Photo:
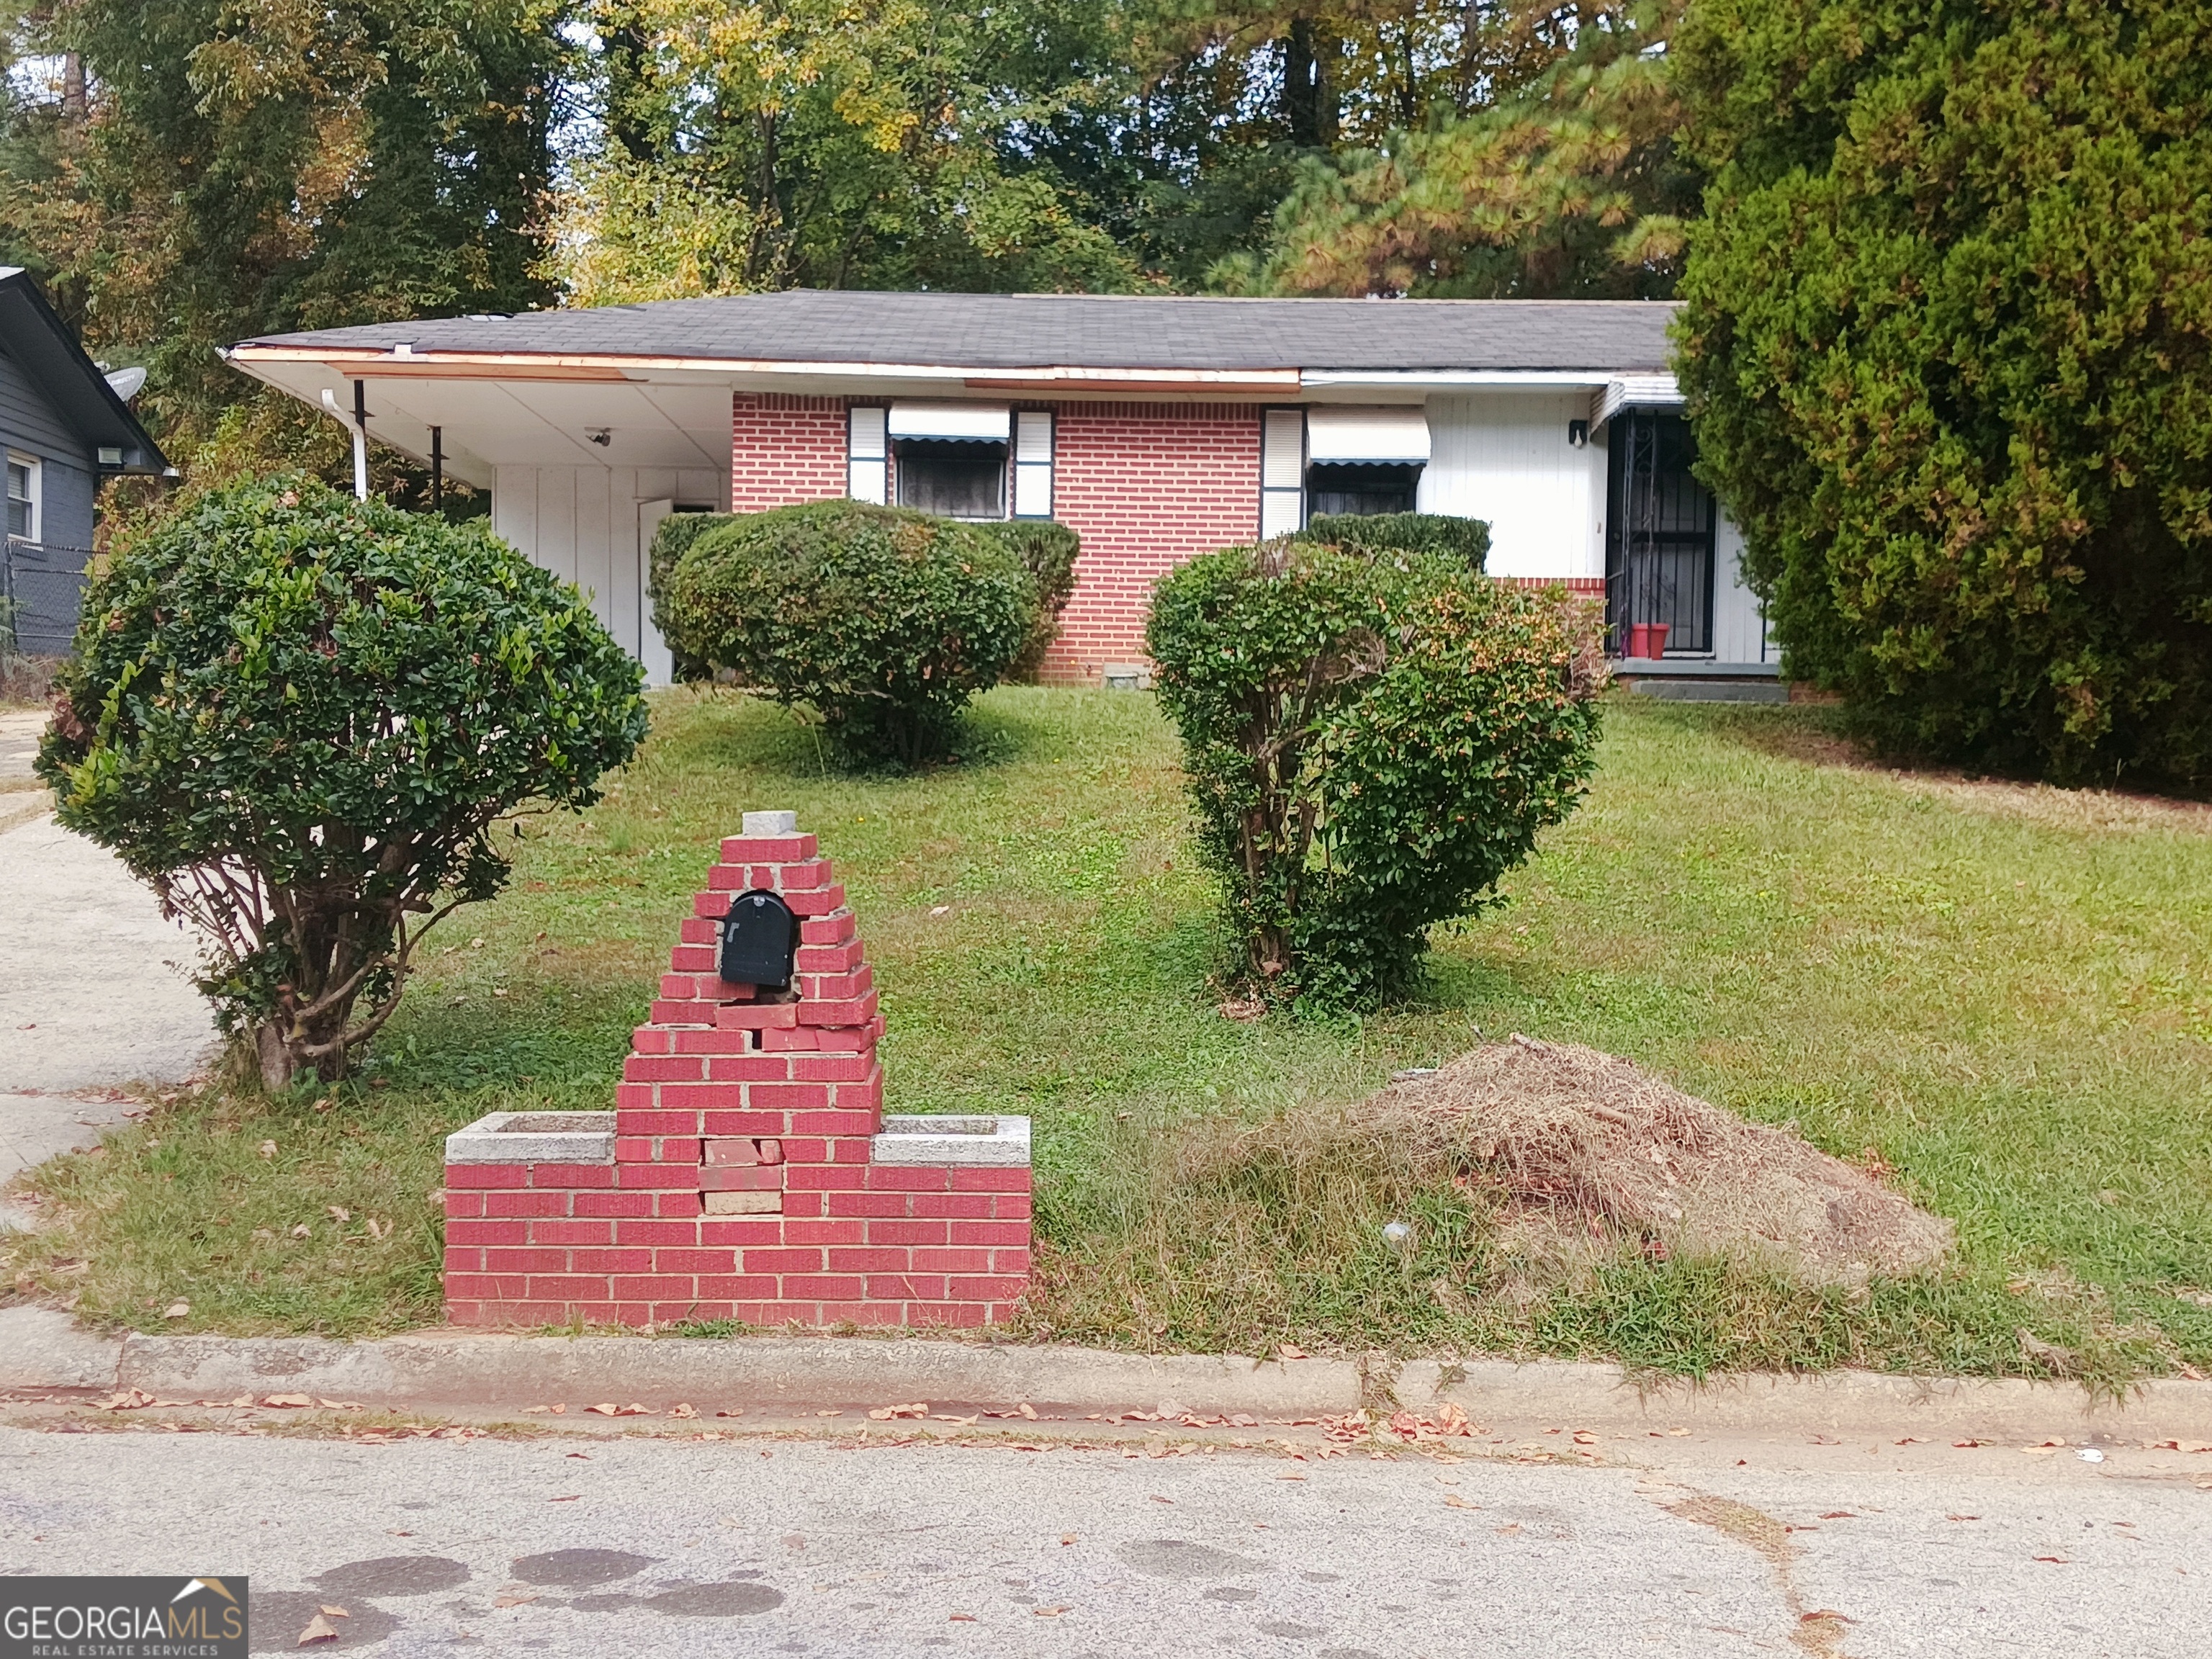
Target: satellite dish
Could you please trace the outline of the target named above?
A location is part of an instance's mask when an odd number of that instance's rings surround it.
[[[127,402],[141,390],[147,378],[147,369],[143,367],[130,367],[106,374],[105,380],[118,398]]]

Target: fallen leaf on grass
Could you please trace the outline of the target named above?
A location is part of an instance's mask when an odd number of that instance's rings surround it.
[[[326,1207],[326,1213],[331,1219],[341,1224],[348,1222],[351,1219],[350,1212],[343,1206],[333,1205]]]
[[[718,1409],[715,1413],[716,1418],[732,1419],[742,1417],[744,1413],[743,1408],[728,1409]]]
[[[1295,1345],[1283,1344],[1277,1346],[1276,1358],[1281,1360],[1301,1359],[1310,1357],[1306,1352]]]
[[[322,1408],[343,1411],[362,1411],[367,1408],[360,1402],[337,1400],[318,1396],[318,1402]]]
[[[313,1403],[312,1398],[306,1395],[264,1395],[260,1404],[265,1407],[284,1408],[302,1408],[310,1407]]]
[[[688,1402],[679,1402],[672,1407],[668,1414],[672,1418],[688,1419],[696,1419],[698,1414],[696,1409]]]
[[[1586,1431],[1577,1431],[1572,1437],[1574,1443],[1579,1445],[1590,1445],[1597,1443],[1599,1437],[1595,1433]]]
[[[319,1642],[336,1639],[339,1632],[319,1613],[310,1621],[297,1638],[295,1646],[304,1646]]]
[[[312,1231],[309,1225],[304,1223],[295,1225],[290,1231],[289,1237],[297,1239],[306,1239],[312,1237]]]
[[[113,1412],[140,1409],[155,1403],[155,1396],[136,1389],[131,1389],[105,1396],[92,1402],[95,1408]]]
[[[259,1145],[258,1151],[259,1156],[265,1159],[274,1158],[278,1151],[277,1145],[273,1139],[265,1139]]]
[[[166,1319],[179,1319],[186,1317],[190,1315],[191,1308],[188,1301],[179,1300],[171,1304],[165,1309],[163,1316]]]
[[[927,1418],[930,1410],[929,1402],[918,1401],[907,1404],[897,1404],[872,1409],[867,1413],[871,1419],[881,1421],[903,1418]]]

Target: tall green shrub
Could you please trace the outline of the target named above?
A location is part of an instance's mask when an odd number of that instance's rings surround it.
[[[639,666],[595,619],[584,597],[491,537],[482,526],[406,514],[296,477],[239,485],[204,496],[118,550],[93,585],[36,769],[56,792],[59,823],[115,851],[173,914],[197,924],[209,947],[200,982],[226,1032],[251,1041],[265,1081],[279,1085],[303,1067],[332,1079],[397,1007],[420,939],[460,904],[493,897],[509,873],[493,828],[516,811],[589,806],[601,774],[629,759],[647,730]]]
[[[1765,599],[1790,671],[1845,691],[1876,732],[1894,744],[2073,781],[2131,772],[2187,779],[2212,772],[2212,190],[2211,9],[2196,0],[2062,0],[2007,7],[1958,0],[1701,0],[1677,39],[1677,84],[1688,101],[1687,140],[1711,177],[1685,279],[1680,356],[1705,471],[1746,532],[1751,582]]]
[[[657,617],[663,604],[667,577],[684,554],[701,536],[743,515],[723,514],[672,513],[661,520],[647,553],[647,598]],[[711,674],[711,666],[704,659],[679,650],[671,644],[673,678],[679,682],[703,679]]]
[[[1369,515],[1316,514],[1299,534],[1300,539],[1366,550],[1401,550],[1434,554],[1462,561],[1473,572],[1483,571],[1490,543],[1490,526],[1486,521],[1449,515],[1419,513],[1396,513]]]
[[[1402,993],[1417,970],[1431,924],[1480,909],[1500,878],[1529,855],[1537,833],[1570,812],[1592,769],[1602,670],[1578,603],[1562,590],[1526,590],[1489,581],[1457,559],[1399,552],[1372,556],[1289,538],[1204,556],[1159,584],[1147,634],[1160,699],[1181,732],[1200,850],[1221,881],[1246,982],[1273,1000],[1369,1005]]]
[[[1036,605],[1029,633],[1006,676],[1011,679],[1033,681],[1049,647],[1058,636],[1060,618],[1075,585],[1075,566],[1081,545],[1077,532],[1057,521],[1013,520],[982,526],[995,534],[1018,558],[1036,585]]]
[[[836,500],[733,517],[699,535],[665,577],[658,619],[673,650],[733,670],[742,682],[786,705],[811,704],[839,745],[862,760],[914,763],[945,754],[962,710],[975,693],[998,682],[1030,636],[1037,607],[1036,582],[1003,540],[982,528],[919,513]]]

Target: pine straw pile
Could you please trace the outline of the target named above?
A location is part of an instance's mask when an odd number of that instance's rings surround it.
[[[1857,1168],[1819,1151],[1789,1132],[1745,1121],[1642,1072],[1629,1061],[1583,1047],[1516,1037],[1474,1050],[1436,1072],[1394,1083],[1357,1109],[1376,1132],[1402,1145],[1418,1164],[1447,1160],[1465,1170],[1461,1180],[1493,1185],[1502,1203],[1496,1245],[1522,1257],[1540,1278],[1577,1265],[1577,1259],[1634,1242],[1652,1255],[1713,1255],[1815,1284],[1862,1284],[1869,1276],[1907,1274],[1941,1261],[1954,1243],[1952,1223],[1923,1212]]]

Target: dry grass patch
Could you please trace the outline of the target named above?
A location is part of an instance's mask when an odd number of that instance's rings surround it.
[[[1565,1261],[1627,1243],[1661,1260],[1675,1255],[1711,1256],[1816,1284],[1863,1285],[1871,1275],[1913,1273],[1939,1263],[1951,1250],[1954,1229],[1851,1165],[1817,1150],[1790,1131],[1747,1122],[1619,1059],[1582,1046],[1518,1037],[1465,1054],[1436,1073],[1401,1081],[1363,1106],[1378,1136],[1418,1148],[1424,1161],[1455,1164],[1454,1177],[1479,1179],[1498,1200],[1500,1244],[1537,1259]]]

